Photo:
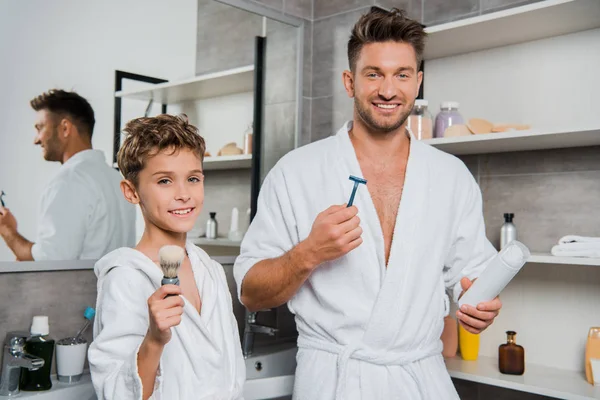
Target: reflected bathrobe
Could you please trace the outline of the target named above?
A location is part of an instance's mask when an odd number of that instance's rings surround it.
[[[454,399],[458,397],[444,364],[440,337],[443,329],[443,317],[449,313],[449,292],[455,302],[462,291],[459,280],[463,277],[476,278],[496,252],[485,236],[480,189],[462,161],[411,137],[410,150],[403,193],[397,217],[387,269],[385,263],[383,232],[367,187],[359,187],[354,203],[360,211],[363,242],[358,248],[338,259],[319,266],[287,304],[295,316],[299,337],[294,398],[299,400]],[[308,236],[317,214],[334,204],[342,204],[348,201],[353,185],[348,175],[363,176],[348,133],[352,123],[348,121],[336,135],[292,151],[282,158],[266,177],[259,196],[257,213],[243,241],[234,269],[239,295],[244,276],[257,262],[282,255]]]
[[[237,324],[233,314],[231,298],[222,266],[211,258],[202,250],[188,241],[186,248],[202,301],[201,315],[184,296],[184,312],[181,323],[171,329],[172,337],[163,350],[151,400],[221,400],[242,399],[243,384],[245,380],[245,367],[241,349]],[[97,262],[95,269],[98,280],[97,314],[94,323],[94,340],[88,352],[92,380],[99,400],[142,400],[142,384],[137,367],[137,353],[149,326],[147,299],[160,287],[163,274],[159,267],[141,252],[130,248],[121,248],[110,253]]]

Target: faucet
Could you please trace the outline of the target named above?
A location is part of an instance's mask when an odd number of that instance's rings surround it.
[[[21,372],[21,368],[26,368],[32,371],[41,368],[44,364],[44,359],[33,356],[24,352],[25,339],[27,334],[16,332],[9,332],[6,336],[4,343],[0,384],[0,396],[16,396],[19,392],[19,384]]]
[[[262,325],[256,324],[256,312],[251,312],[247,311],[246,317],[246,321],[244,333],[242,349],[244,358],[247,358],[253,354],[254,340],[254,334],[259,333],[265,334],[271,336],[275,336],[279,329]]]

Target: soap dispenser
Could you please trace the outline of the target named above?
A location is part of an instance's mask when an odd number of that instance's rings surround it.
[[[22,369],[21,382],[20,389],[24,391],[40,391],[52,389],[52,382],[50,377],[55,341],[49,335],[49,325],[47,316],[34,316],[33,319],[30,333],[32,335],[25,341],[25,352],[43,359],[45,364],[40,369],[33,371]]]
[[[499,369],[501,373],[513,375],[523,375],[525,367],[524,356],[524,348],[521,346],[516,344],[515,337],[517,332],[511,331],[507,331],[507,343],[503,344],[499,346]]]

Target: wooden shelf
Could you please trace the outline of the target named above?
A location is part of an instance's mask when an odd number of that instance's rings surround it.
[[[505,375],[499,372],[497,359],[493,357],[481,357],[476,361],[465,361],[459,356],[445,360],[448,371],[451,377],[484,384],[557,398],[575,400],[587,400],[600,399],[600,387],[591,385],[586,381],[584,372],[577,372],[546,367],[533,364],[526,364],[525,372],[523,376]]]
[[[600,145],[600,129],[592,129],[590,130],[566,131],[542,131],[536,130],[503,132],[445,138],[429,139],[422,141],[444,151],[456,155],[480,154],[519,151],[551,149],[559,148],[580,147]]]
[[[152,99],[155,103],[170,104],[174,104],[189,101],[223,96],[238,93],[250,92],[254,90],[254,66],[246,66],[229,70],[203,75],[177,82],[169,82],[148,86],[147,88],[128,91],[119,91],[115,93],[116,97],[149,101]]]
[[[552,264],[578,265],[585,266],[600,266],[600,258],[571,257],[560,257],[554,256],[550,254],[532,254],[527,263]]]
[[[204,237],[196,238],[190,239],[195,245],[200,246],[211,246],[232,247],[240,247],[242,241],[233,241],[226,238],[208,239]]]
[[[600,0],[546,0],[540,2],[466,19],[434,26],[426,29],[429,35],[425,49],[424,56],[425,60],[451,56],[557,36],[591,29],[600,28]]]
[[[238,169],[244,169],[251,168],[252,162],[252,154],[248,155],[222,156],[206,157],[204,160],[204,170],[215,170]]]

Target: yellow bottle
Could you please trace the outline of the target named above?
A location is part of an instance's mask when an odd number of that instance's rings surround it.
[[[471,361],[477,360],[479,351],[480,342],[480,338],[479,334],[473,334],[469,332],[459,323],[459,344],[461,356],[464,360]]]

